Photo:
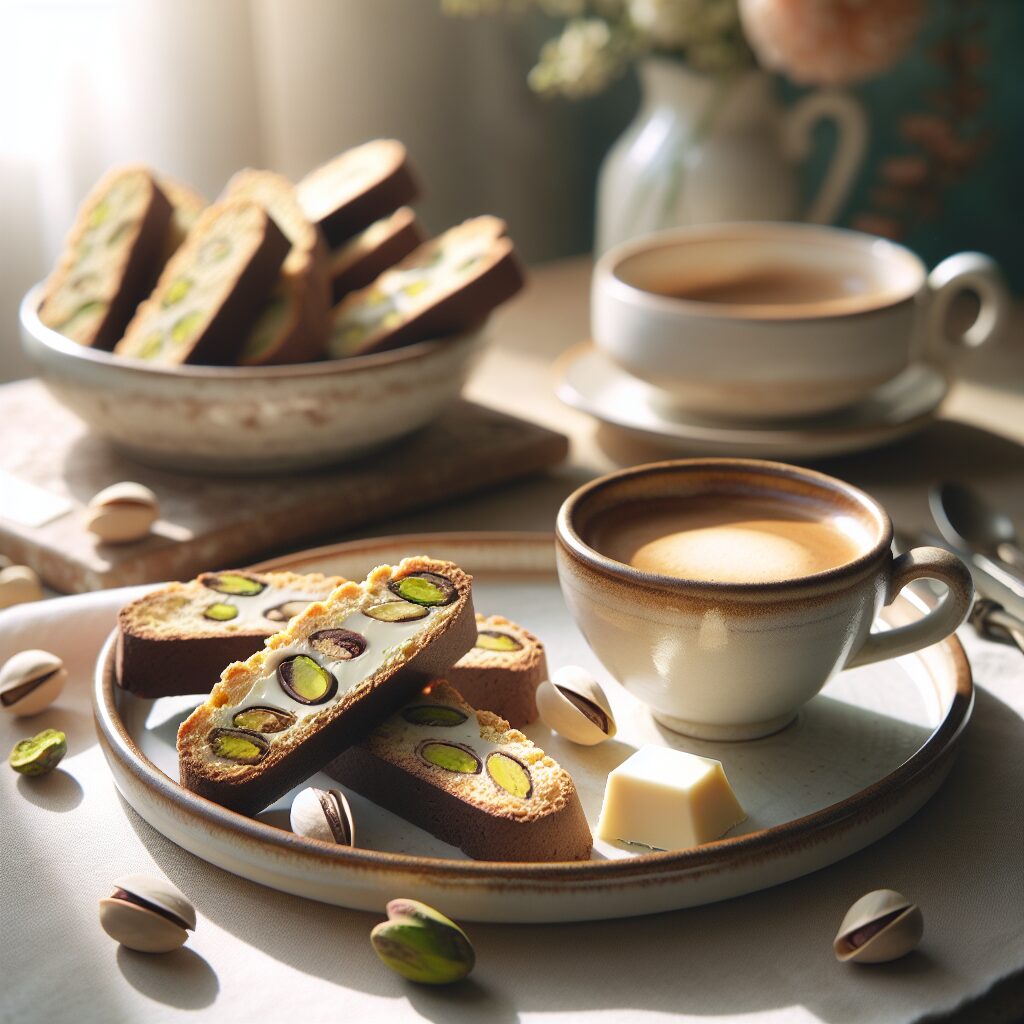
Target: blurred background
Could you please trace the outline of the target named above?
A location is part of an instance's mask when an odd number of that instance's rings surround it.
[[[590,16],[603,5],[569,0],[528,3],[404,0],[0,0],[0,90],[0,177],[4,214],[0,248],[0,381],[28,375],[16,338],[17,303],[27,287],[47,274],[80,199],[105,169],[116,162],[144,161],[214,197],[234,170],[246,165],[276,169],[294,179],[347,147],[376,136],[403,139],[427,187],[418,213],[432,232],[480,212],[502,215],[526,260],[537,262],[588,251],[594,243],[595,193],[602,158],[637,116],[645,93],[634,60],[612,60],[619,41]],[[1024,38],[1024,4],[1016,0],[895,0],[886,7],[901,41],[872,73],[832,83],[791,53],[771,86],[788,106],[819,85],[839,87],[862,102],[867,118],[867,150],[832,221],[900,238],[931,262],[960,249],[981,249],[999,260],[1016,292],[1024,289],[1016,193],[1024,173],[1024,85],[1019,56]],[[689,67],[718,82],[747,59],[745,42],[723,51],[719,42],[733,30],[718,23],[711,48],[696,52],[687,36]],[[817,191],[837,141],[834,126],[823,122],[812,130],[810,156],[797,167],[803,203]],[[703,17],[736,17],[733,0],[693,0],[687,32]],[[646,18],[650,32],[667,31],[658,0],[634,0],[634,21]],[[766,2],[758,16],[807,18],[800,3]],[[763,66],[777,57],[770,38],[758,58]]]

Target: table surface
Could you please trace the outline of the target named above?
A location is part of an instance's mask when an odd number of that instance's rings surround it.
[[[32,814],[57,809],[74,823],[87,809],[96,828],[115,828],[117,837],[72,833],[52,857],[36,851],[29,867],[46,878],[64,878],[60,864],[76,865],[85,894],[45,936],[29,921],[33,896],[19,891],[9,860],[0,867],[0,897],[7,908],[0,959],[5,979],[0,986],[0,1023],[28,1021],[23,1000],[9,1001],[22,955],[10,942],[23,931],[36,963],[47,963],[53,976],[45,987],[35,979],[33,991],[45,992],[47,1020],[236,1020],[231,997],[250,1005],[245,985],[296,986],[267,992],[267,1022],[297,1014],[304,1024],[325,1020],[523,1021],[536,1019],[628,1021],[670,1013],[666,989],[679,992],[677,1010],[711,1020],[736,1014],[750,1020],[855,1021],[863,1018],[826,993],[831,967],[787,978],[784,1001],[700,988],[701,973],[714,973],[733,935],[741,950],[753,941],[744,922],[784,914],[789,896],[820,901],[830,909],[827,920],[806,922],[816,944],[830,941],[835,907],[846,904],[846,885],[870,887],[906,849],[907,832],[899,832],[840,866],[754,896],[688,912],[616,923],[538,929],[479,926],[473,929],[482,960],[477,980],[449,994],[410,987],[384,973],[366,951],[365,936],[376,918],[291,899],[212,869],[171,846],[117,799],[112,786],[80,787],[37,800],[22,780],[2,789],[5,802],[28,797]],[[562,499],[582,482],[610,469],[670,455],[656,445],[630,439],[561,404],[553,393],[555,357],[587,336],[590,261],[574,260],[537,269],[527,292],[495,317],[493,342],[465,397],[566,432],[572,440],[571,457],[557,472],[383,523],[359,535],[452,530],[550,530]],[[927,526],[926,487],[939,479],[968,479],[1024,524],[1024,341],[1018,329],[1001,347],[977,353],[944,407],[942,418],[918,436],[877,452],[814,462],[815,466],[866,488],[885,504],[899,527],[912,531]],[[181,956],[150,958],[120,950],[114,956],[91,916],[92,890],[123,870],[153,870],[154,861],[185,889],[203,887],[210,905],[202,908],[204,930]],[[981,1002],[938,1019],[948,1021],[1009,1020],[1024,991],[1019,974],[1002,983]],[[864,995],[874,1001],[935,967],[925,956],[886,973],[863,972]],[[708,938],[700,963],[682,964],[653,952],[649,939],[659,936],[658,948],[695,929]],[[963,799],[963,786],[979,783],[973,752],[966,768],[947,783],[950,799]],[[96,992],[91,970],[104,974],[103,997],[75,1005],[75,989]],[[88,698],[76,694],[69,711],[87,729]],[[84,853],[114,849],[113,862],[82,865]],[[933,831],[943,812],[938,797],[922,812]],[[511,980],[494,966],[503,960],[526,976]],[[81,755],[83,765],[102,770],[96,748]],[[1004,739],[1019,742],[1021,720],[1015,717]],[[66,948],[77,940],[89,951],[73,959]],[[956,970],[936,982],[955,987]],[[995,698],[982,694],[986,712],[992,713]],[[14,804],[4,802],[0,821]]]

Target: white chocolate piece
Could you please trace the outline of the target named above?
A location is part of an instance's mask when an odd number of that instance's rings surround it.
[[[156,496],[149,488],[134,482],[126,481],[106,487],[91,499],[86,515],[86,528],[102,541],[109,543],[126,543],[141,539],[147,535],[159,514],[159,505]]]
[[[684,849],[717,839],[746,818],[719,761],[664,747],[647,746],[640,749],[609,774],[597,831],[604,840],[635,843],[662,850]]]

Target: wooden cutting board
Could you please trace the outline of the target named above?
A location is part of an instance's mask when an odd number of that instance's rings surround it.
[[[216,479],[153,469],[129,460],[89,433],[83,423],[57,403],[39,382],[31,380],[0,386],[0,552],[16,563],[33,566],[47,584],[60,592],[78,592],[137,583],[190,578],[200,571],[237,566],[341,533],[376,519],[389,518],[543,470],[565,459],[568,439],[545,428],[469,402],[457,402],[439,421],[392,447],[343,466],[291,476]],[[135,480],[152,488],[160,500],[161,516],[147,539],[127,545],[104,545],[84,529],[84,507],[97,491],[120,480]]]

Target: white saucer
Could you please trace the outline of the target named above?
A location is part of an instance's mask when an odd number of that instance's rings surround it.
[[[938,368],[922,363],[915,364],[855,405],[825,415],[761,424],[713,421],[679,412],[671,419],[658,409],[657,390],[621,369],[589,342],[567,351],[559,363],[557,393],[562,401],[604,422],[637,433],[686,454],[752,457],[808,457],[833,455],[881,447],[921,429],[933,420],[950,387],[950,381]]]

